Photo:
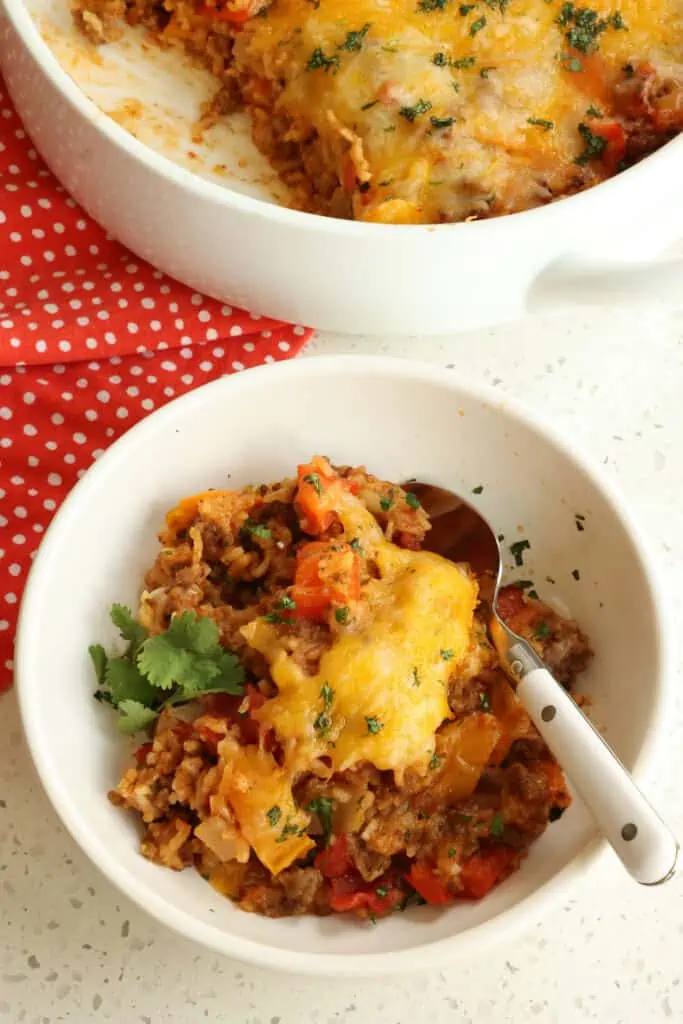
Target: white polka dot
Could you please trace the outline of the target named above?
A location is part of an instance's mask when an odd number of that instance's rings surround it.
[[[169,372],[173,372],[177,370],[177,365],[171,361],[166,360],[161,363],[161,368]]]
[[[194,293],[191,298],[191,303],[198,306],[203,304],[204,300],[202,295],[198,293]]]
[[[106,403],[110,401],[110,394],[105,390],[99,390],[96,394],[97,399],[102,403]]]
[[[5,593],[5,601],[9,604],[15,604],[17,601],[17,595],[11,592]]]
[[[73,434],[72,438],[74,442],[80,445],[85,444],[87,440],[86,435],[81,432],[77,432]]]
[[[198,314],[198,318],[200,322],[209,322],[211,318],[211,315],[209,311],[203,308]]]
[[[245,369],[245,367],[243,363],[239,361],[233,361],[232,364],[232,369],[236,371],[241,371]]]
[[[21,575],[21,566],[16,563],[11,563],[8,569],[10,575],[15,577]]]
[[[229,332],[231,336],[236,337],[242,335],[243,331],[239,325],[234,325],[236,326],[231,327]]]
[[[202,361],[199,368],[205,372],[210,372],[213,368],[213,364],[209,361]]]
[[[278,341],[278,349],[284,352],[285,352],[289,351],[291,346],[288,342],[284,341],[280,341],[279,343]]]
[[[129,333],[134,334],[138,332],[139,328],[136,322],[130,322],[126,325]]]
[[[51,414],[51,421],[54,425],[58,426],[64,423],[64,418],[62,414],[58,413]]]
[[[36,427],[32,424],[25,424],[23,427],[23,433],[27,436],[31,437],[36,436],[38,432]]]
[[[27,459],[27,463],[30,467],[35,468],[40,464],[40,460],[36,457],[30,454]],[[28,492],[31,493],[31,491]]]
[[[11,409],[6,406],[2,406],[4,407],[0,407],[0,419],[9,420],[12,418],[13,414]]]
[[[71,453],[68,453],[63,456],[65,464],[71,464],[75,463],[76,459],[75,455]]]
[[[14,514],[19,518],[26,518],[27,514],[26,508],[22,506],[16,506],[14,509]]]
[[[212,341],[218,339],[218,331],[214,328],[208,328],[205,333],[206,341]]]
[[[86,419],[91,422],[97,420],[98,416],[97,412],[91,409],[87,409],[84,414]]]
[[[293,327],[293,333],[298,336],[303,336],[306,332],[304,327],[298,325]]]
[[[22,534],[17,534],[12,537],[13,543],[19,546],[23,545],[25,542],[25,536]]]
[[[134,386],[129,386],[126,390],[126,394],[131,397],[138,397],[140,392],[138,387]]]
[[[49,473],[48,476],[48,483],[52,486],[60,486],[62,483],[62,478],[59,474],[55,473]]]
[[[128,417],[129,413],[125,407],[121,406],[122,407],[117,408],[116,413],[117,418],[124,419]]]
[[[144,410],[149,411],[154,408],[154,402],[150,399],[147,398],[142,400],[141,405]]]
[[[24,478],[18,475],[12,476],[10,481],[13,485],[18,486],[23,486],[25,482]]]
[[[141,300],[141,306],[146,309],[155,309],[155,303],[153,299],[148,297],[146,297]]]
[[[52,499],[45,499],[43,502],[43,507],[48,511],[54,511],[56,508],[56,502]]]
[[[161,330],[162,326],[161,322],[157,320],[152,320],[149,325],[152,331],[157,331]]]
[[[32,526],[33,531],[37,533],[41,533],[44,531],[44,527],[41,524],[35,523]]]

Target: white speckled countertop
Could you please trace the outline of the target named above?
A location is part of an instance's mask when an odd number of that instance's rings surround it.
[[[0,1022],[46,1024],[58,1021],[134,1024],[192,1024],[206,1020],[223,1024],[414,1024],[419,1021],[441,1024],[564,1024],[597,1021],[601,1024],[652,1024],[659,1021],[683,1021],[683,878],[679,877],[662,889],[640,890],[608,856],[554,914],[517,940],[499,946],[486,961],[444,972],[370,981],[308,981],[248,968],[199,949],[156,924],[110,886],[62,830],[38,784],[23,743],[14,693],[0,700]],[[588,450],[623,487],[661,557],[671,601],[683,605],[683,313],[624,314],[603,311],[532,322],[438,341],[316,338],[308,354],[355,351],[417,357],[492,384],[539,407]],[[670,762],[660,786],[652,795],[662,812],[682,836],[683,716],[681,704],[670,726]]]

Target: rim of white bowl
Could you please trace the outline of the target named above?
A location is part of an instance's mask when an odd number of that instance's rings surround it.
[[[631,182],[636,176],[640,178],[639,190],[654,189],[658,180],[670,179],[669,159],[673,148],[683,152],[683,135],[675,138],[634,166],[590,188],[541,207],[480,221],[422,225],[389,225],[339,219],[295,210],[236,192],[228,186],[209,181],[175,163],[140,141],[101,110],[68,74],[44,39],[23,0],[0,0],[0,4],[30,53],[57,89],[76,110],[112,142],[136,160],[178,186],[202,198],[303,230],[321,230],[332,235],[352,234],[360,240],[391,230],[395,242],[399,233],[411,237],[428,232],[490,233],[498,231],[503,222],[533,224],[536,230],[557,230],[555,222],[569,202],[574,214],[593,218],[600,216],[600,207],[609,199],[614,204],[632,199]]]
[[[613,482],[606,480],[588,458],[542,417],[513,398],[452,372],[410,360],[387,357],[333,355],[266,365],[224,377],[194,389],[143,419],[110,446],[70,492],[45,533],[27,580],[20,611],[16,643],[15,671],[21,716],[31,754],[43,786],[61,820],[76,842],[113,885],[163,924],[206,947],[250,964],[294,973],[320,976],[363,977],[436,967],[451,959],[475,957],[539,918],[545,908],[592,867],[608,845],[596,836],[572,861],[530,895],[492,919],[462,933],[398,951],[362,954],[309,953],[283,950],[231,935],[170,905],[117,862],[81,816],[75,801],[63,788],[44,757],[41,732],[32,708],[38,674],[32,671],[33,652],[39,650],[38,624],[33,612],[53,550],[59,546],[62,527],[76,514],[81,496],[89,491],[114,461],[129,458],[129,452],[150,429],[161,430],[179,407],[201,406],[206,391],[258,388],[262,379],[278,377],[284,385],[289,377],[329,377],[346,373],[429,382],[501,409],[502,413],[545,437],[573,462],[603,495],[630,537],[650,589],[660,660],[650,724],[633,769],[633,775],[642,782],[653,768],[665,743],[664,727],[675,697],[673,616],[669,610],[649,544],[628,511],[627,503]]]

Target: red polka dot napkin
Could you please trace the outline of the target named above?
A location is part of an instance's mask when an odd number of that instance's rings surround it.
[[[33,554],[50,519],[73,484],[114,439],[148,413],[190,389],[222,375],[295,355],[311,333],[302,327],[286,325],[238,310],[197,294],[138,259],[95,224],[64,191],[31,146],[0,80],[0,691],[11,684],[13,641],[19,601]]]

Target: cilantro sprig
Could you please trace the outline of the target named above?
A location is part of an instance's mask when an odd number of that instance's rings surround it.
[[[190,610],[175,616],[164,633],[152,637],[127,607],[115,603],[109,613],[112,621],[127,644],[124,654],[119,656],[108,655],[100,643],[88,648],[99,685],[94,697],[118,710],[118,728],[128,735],[151,726],[163,707],[186,703],[206,693],[224,693],[239,695],[243,693],[244,671],[236,656],[220,646],[218,629],[213,619],[198,616]]]

